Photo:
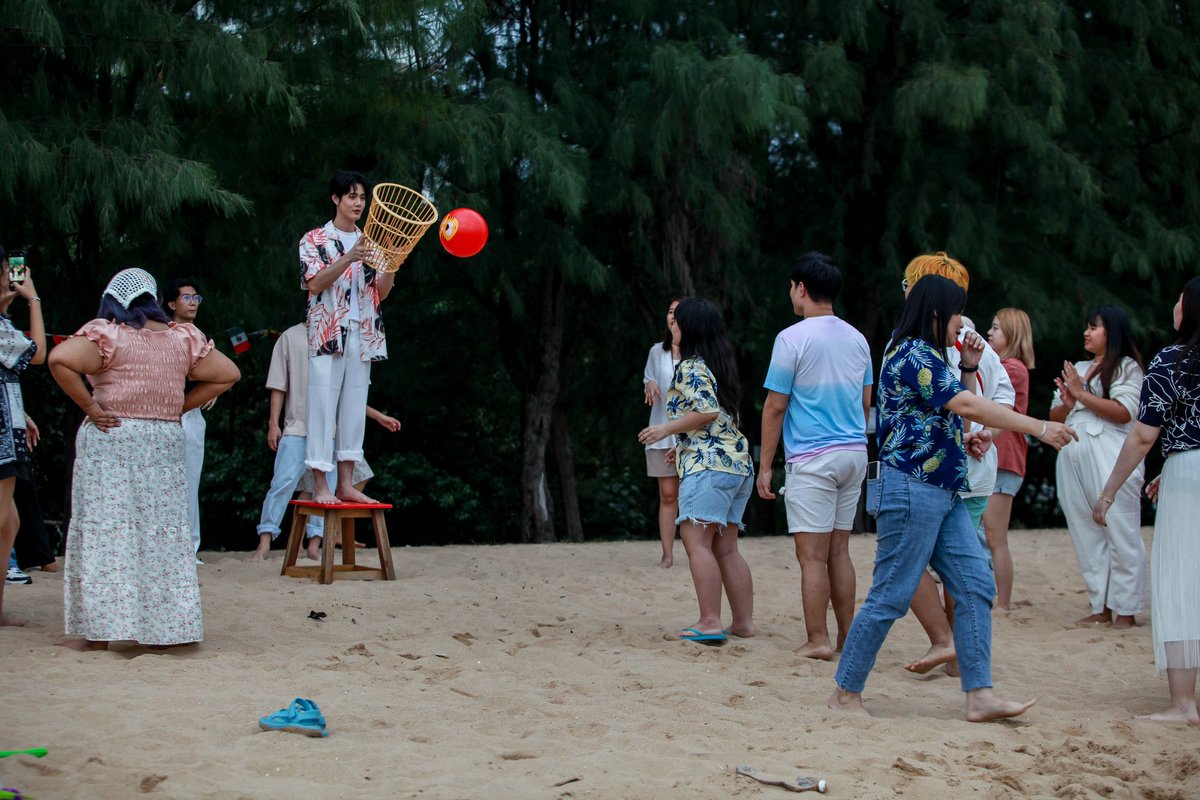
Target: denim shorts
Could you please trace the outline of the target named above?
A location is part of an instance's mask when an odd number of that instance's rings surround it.
[[[680,524],[686,521],[716,523],[723,525],[733,524],[743,529],[742,518],[754,485],[754,476],[737,474],[713,470],[704,470],[683,476],[679,490],[679,515],[675,523]]]
[[[1006,470],[998,470],[992,494],[1002,494],[1015,497],[1018,494],[1023,483],[1023,477],[1013,472]]]

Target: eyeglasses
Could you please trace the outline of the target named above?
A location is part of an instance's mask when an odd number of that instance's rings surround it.
[[[179,295],[179,299],[183,302],[189,303],[193,302],[199,305],[203,300],[202,295],[198,294],[183,293]]]

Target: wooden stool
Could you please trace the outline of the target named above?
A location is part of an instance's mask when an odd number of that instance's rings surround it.
[[[295,577],[314,577],[322,584],[329,584],[335,579],[371,579],[396,580],[384,515],[393,505],[384,503],[360,504],[356,503],[322,504],[311,501],[292,500],[293,515],[284,564],[280,575]],[[321,566],[295,566],[303,538],[307,516],[322,516],[324,521]],[[380,564],[379,569],[355,564],[355,519],[372,518]],[[334,565],[334,552],[339,529],[341,534],[343,555],[342,564]]]

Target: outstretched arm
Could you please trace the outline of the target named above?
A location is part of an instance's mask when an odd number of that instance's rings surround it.
[[[391,416],[387,415],[368,405],[366,409],[366,414],[368,418],[376,422],[391,432],[398,432],[401,428],[401,422]]]

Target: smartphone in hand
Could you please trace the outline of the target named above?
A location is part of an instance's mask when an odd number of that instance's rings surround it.
[[[25,282],[26,278],[26,256],[24,251],[14,251],[10,256],[8,260],[9,264],[9,273],[8,277],[11,284],[21,284]]]

